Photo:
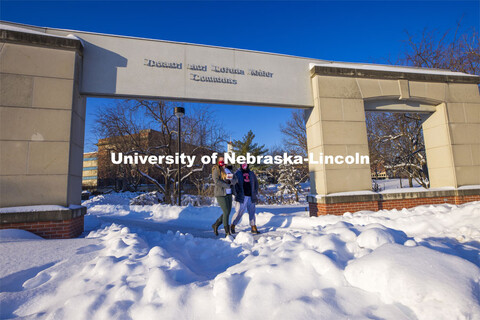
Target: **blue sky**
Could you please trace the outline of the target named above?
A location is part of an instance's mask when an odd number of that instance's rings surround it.
[[[426,28],[442,32],[455,29],[457,21],[462,20],[462,30],[480,27],[480,1],[308,1],[304,2],[276,1],[257,2],[249,1],[218,1],[214,2],[160,1],[49,1],[2,1],[0,3],[0,16],[2,20],[35,25],[168,40],[264,51],[337,61],[385,63],[389,59],[394,62],[404,48],[402,41],[406,39],[405,31],[416,34]],[[213,105],[212,110],[218,110],[218,119],[227,124],[233,139],[238,139],[250,129],[254,131],[259,142],[269,146],[281,144],[281,137],[278,130],[279,124],[287,121],[292,110],[276,108]],[[91,150],[93,138],[89,132],[94,116],[95,110],[100,104],[111,103],[109,99],[89,99],[87,103],[87,138],[86,150]],[[250,122],[232,120],[246,115]]]

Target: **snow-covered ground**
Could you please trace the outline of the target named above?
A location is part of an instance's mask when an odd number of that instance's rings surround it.
[[[219,207],[130,206],[129,201],[136,194],[112,194],[96,197],[83,203],[88,207],[85,237],[67,240],[43,240],[25,231],[15,230],[0,230],[0,318],[55,319],[376,319],[480,319],[480,202],[461,205],[422,206],[407,210],[347,213],[342,216],[309,217],[304,205],[280,206],[259,206],[257,224],[263,233],[254,237],[248,232],[247,215],[238,228],[241,232],[234,238],[214,237],[210,226],[220,213]]]
[[[372,183],[377,183],[379,187],[379,192],[388,190],[399,191],[401,191],[397,189],[410,189],[408,179],[404,178],[400,179],[401,178],[394,178],[390,179],[372,179]],[[413,181],[413,187],[411,188],[420,188],[412,191],[418,191],[419,189],[424,190],[428,190],[424,188],[414,180]]]

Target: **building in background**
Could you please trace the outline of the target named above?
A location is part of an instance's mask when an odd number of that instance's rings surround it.
[[[371,178],[374,179],[386,179],[390,178],[390,176],[387,171],[384,165],[383,161],[379,162],[373,163],[371,165]]]
[[[164,183],[162,176],[154,166],[150,164],[140,164],[136,165],[122,164],[113,164],[111,160],[111,153],[126,153],[135,150],[146,150],[163,145],[162,133],[151,129],[147,129],[135,134],[119,136],[101,139],[97,142],[98,150],[98,162],[99,166],[98,177],[98,187],[101,189],[107,188],[112,188],[116,190],[126,190],[132,186],[144,191],[151,191],[155,189],[154,185],[137,171],[137,168],[162,184]]]
[[[98,159],[97,152],[83,153],[83,162],[82,185],[82,190],[93,190],[97,188],[98,184]]]
[[[161,185],[165,184],[164,177],[158,167],[149,163],[143,164],[113,164],[111,160],[111,153],[138,153],[143,154],[148,151],[149,154],[176,154],[177,148],[177,140],[169,141],[168,137],[160,132],[152,129],[146,129],[134,134],[112,137],[99,140],[97,144],[98,148],[96,155],[97,170],[96,175],[96,190],[100,192],[105,192],[113,189],[117,191],[151,191],[156,190],[155,184],[144,176],[147,175],[155,180]],[[190,143],[182,142],[182,153],[190,155],[196,155],[198,160],[204,154],[211,155],[214,151],[206,148],[197,146]],[[209,167],[202,171],[192,175],[183,182],[183,190],[188,191],[193,188],[193,180],[197,179],[201,176],[208,176],[211,171]],[[142,174],[138,171],[142,171],[145,175]],[[184,175],[188,172],[184,170]]]

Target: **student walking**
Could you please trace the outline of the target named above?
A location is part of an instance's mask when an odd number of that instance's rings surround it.
[[[241,164],[241,167],[235,174],[237,180],[235,186],[235,213],[233,217],[230,230],[233,235],[235,232],[235,226],[239,223],[242,216],[245,211],[248,211],[251,229],[252,234],[260,234],[256,226],[256,220],[255,213],[256,209],[255,204],[258,200],[258,181],[254,172],[250,170],[248,164]]]
[[[217,165],[213,166],[212,171],[212,176],[214,183],[214,196],[216,197],[217,201],[223,212],[223,213],[216,221],[212,226],[214,232],[217,237],[219,235],[218,230],[219,226],[223,223],[226,235],[227,237],[230,233],[229,222],[229,217],[232,207],[232,184],[235,184],[236,178],[229,169],[225,168],[225,163],[223,157],[219,157]]]

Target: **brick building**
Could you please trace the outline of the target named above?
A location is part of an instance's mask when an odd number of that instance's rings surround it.
[[[105,188],[113,188],[121,190],[128,189],[128,186],[135,186],[140,190],[146,191],[155,189],[153,183],[138,172],[138,169],[156,180],[161,184],[165,183],[164,178],[160,170],[153,165],[149,164],[139,164],[135,165],[125,164],[113,164],[111,160],[111,152],[120,152],[124,153],[137,151],[160,155],[165,154],[174,154],[178,151],[177,140],[170,141],[169,136],[152,129],[146,130],[142,130],[137,134],[101,139],[97,142],[98,152],[89,154],[90,158],[84,158],[84,187],[93,186],[96,182],[96,187],[100,189]],[[200,156],[206,154],[210,154],[214,151],[205,148],[182,142],[182,153],[190,155],[197,154],[197,159],[196,163],[199,163]],[[189,181],[184,181],[185,188],[188,188]],[[207,175],[211,170],[203,170]],[[96,170],[92,171],[95,166]]]
[[[82,184],[82,189],[87,190],[96,189],[98,185],[98,161],[97,152],[90,152],[88,153],[84,153],[83,160]]]

